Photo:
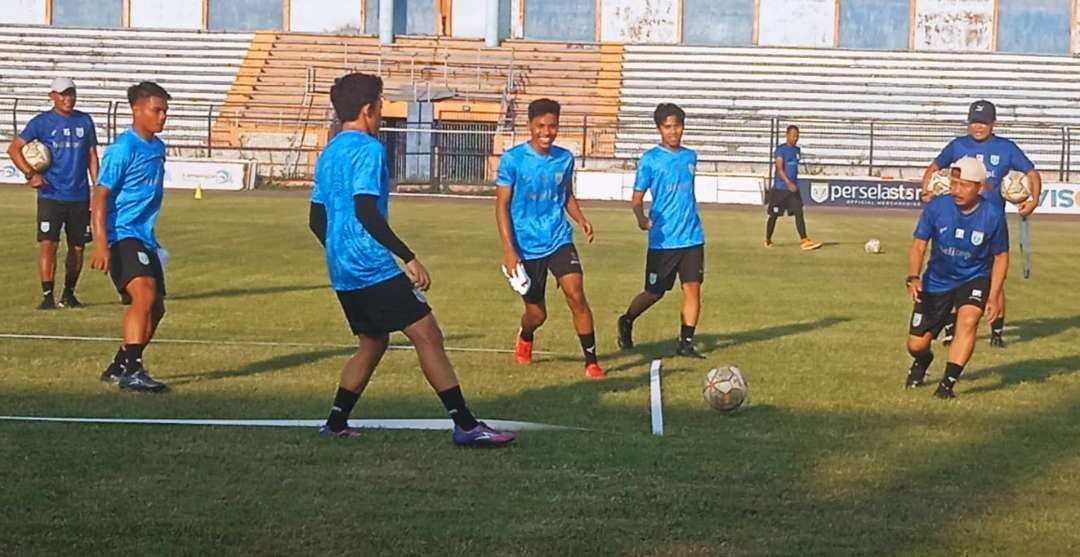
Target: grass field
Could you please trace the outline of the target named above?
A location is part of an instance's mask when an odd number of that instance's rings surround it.
[[[479,416],[583,427],[589,431],[524,433],[510,450],[459,451],[444,432],[371,431],[359,440],[323,440],[307,429],[0,423],[0,554],[698,555],[1076,555],[1080,548],[1080,307],[1080,222],[1042,219],[1034,224],[1035,275],[1025,282],[1013,257],[1007,350],[989,349],[985,329],[953,402],[933,401],[930,390],[902,390],[908,359],[903,349],[909,306],[902,283],[915,213],[810,213],[810,235],[829,243],[819,252],[799,252],[791,219],[780,222],[775,250],[762,249],[763,210],[706,207],[707,266],[699,344],[711,357],[706,363],[665,359],[666,437],[649,435],[648,361],[671,354],[679,324],[677,295],[665,300],[638,321],[635,351],[616,353],[614,321],[641,286],[645,239],[625,206],[585,204],[598,235],[595,245],[579,244],[608,380],[585,379],[576,339],[559,292],[549,286],[551,317],[537,337],[537,349],[555,352],[528,367],[516,367],[507,354],[452,353],[468,400]],[[323,418],[348,350],[318,344],[349,344],[352,339],[326,278],[321,252],[306,227],[307,198],[296,194],[209,194],[201,201],[169,191],[158,234],[170,252],[168,313],[158,335],[164,339],[287,341],[313,346],[153,345],[145,353],[149,369],[174,389],[161,396],[121,393],[96,381],[115,349],[114,343],[0,339],[0,415],[214,418]],[[491,202],[396,199],[392,222],[434,275],[430,299],[451,347],[511,348],[521,304],[497,271],[500,255]],[[7,188],[0,191],[0,332],[117,337],[121,310],[108,279],[87,269],[80,286],[85,309],[38,312],[32,192]],[[411,351],[391,351],[353,415],[357,418],[441,418],[443,408],[424,382]],[[730,416],[710,411],[701,400],[701,381],[710,364],[736,363],[752,385],[750,406]],[[885,254],[866,255],[861,246],[870,236],[882,239]],[[931,374],[939,377],[945,360],[941,349]]]

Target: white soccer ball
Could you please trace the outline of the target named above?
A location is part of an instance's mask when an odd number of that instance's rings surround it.
[[[35,171],[40,173],[50,166],[51,162],[51,153],[46,145],[36,140],[26,143],[22,148],[22,154],[28,163]]]
[[[935,198],[936,197],[942,195],[946,195],[951,192],[950,177],[950,169],[942,169],[932,175],[929,182],[929,188]]]
[[[1017,204],[1024,202],[1031,196],[1029,180],[1026,175],[1017,171],[1011,171],[1002,181],[1000,190],[1003,198],[1010,203]]]
[[[733,366],[725,365],[709,370],[705,377],[703,391],[703,396],[705,400],[713,409],[724,412],[736,409],[745,401],[748,391],[748,385],[739,368]]]
[[[864,249],[866,253],[871,254],[878,254],[882,252],[881,242],[877,239],[869,239],[864,245]]]

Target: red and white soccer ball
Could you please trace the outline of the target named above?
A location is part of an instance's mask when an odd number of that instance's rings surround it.
[[[1024,203],[1031,195],[1029,181],[1026,175],[1015,170],[1010,172],[1002,181],[1000,190],[1003,198],[1007,201],[1014,204]]]
[[[725,365],[709,370],[705,377],[703,392],[704,399],[713,409],[723,412],[731,411],[739,407],[746,399],[748,391],[748,385],[740,369],[730,365]]]

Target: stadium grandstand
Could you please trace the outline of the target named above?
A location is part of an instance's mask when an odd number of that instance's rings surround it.
[[[80,83],[79,107],[96,117],[101,138],[111,139],[125,124],[122,88],[139,79],[155,79],[175,94],[166,139],[176,154],[260,160],[260,173],[274,179],[305,181],[333,126],[327,91],[336,77],[351,70],[379,74],[387,82],[386,141],[394,156],[394,174],[398,181],[447,179],[464,182],[490,181],[498,154],[524,137],[524,106],[536,97],[553,97],[564,104],[561,142],[592,168],[627,168],[655,140],[649,114],[659,101],[677,102],[689,111],[688,138],[715,173],[767,174],[779,127],[794,123],[803,128],[805,161],[811,173],[899,175],[921,168],[947,138],[961,133],[966,106],[975,98],[988,98],[999,104],[1001,130],[1023,144],[1037,164],[1068,180],[1075,149],[1071,131],[1079,124],[1075,0],[882,1],[832,0],[703,2],[695,0],[603,0],[598,2],[498,0],[344,0],[326,3],[313,0],[117,0],[89,5],[86,0],[19,0],[0,20],[0,112],[12,124],[0,131],[2,141],[47,104],[46,86],[51,76],[66,75]]]

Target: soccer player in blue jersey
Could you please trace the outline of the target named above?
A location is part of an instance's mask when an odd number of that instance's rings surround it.
[[[156,238],[155,224],[162,205],[166,145],[157,135],[165,128],[170,96],[163,88],[152,82],[142,82],[126,90],[133,115],[132,127],[118,136],[105,152],[99,177],[92,195],[92,225],[95,247],[91,263],[93,269],[109,273],[126,307],[122,329],[123,344],[101,377],[102,381],[118,383],[121,389],[151,392],[164,391],[167,385],[152,378],[143,366],[143,353],[165,313],[164,251]]]
[[[648,249],[646,258],[644,290],[633,299],[625,313],[618,320],[618,343],[621,349],[633,348],[633,321],[671,290],[678,274],[683,294],[680,330],[676,347],[676,356],[704,358],[694,347],[693,338],[700,314],[701,298],[701,285],[704,279],[704,232],[697,208],[694,185],[697,156],[695,151],[681,146],[685,122],[685,112],[675,104],[662,103],[654,110],[654,120],[662,142],[642,155],[638,165],[631,206],[640,229],[648,232]],[[650,191],[652,198],[649,215],[645,215],[643,204],[645,193]]]
[[[1008,231],[1003,209],[996,203],[983,198],[980,194],[989,176],[982,162],[973,157],[963,157],[951,164],[950,195],[936,197],[924,207],[916,228],[910,252],[906,285],[914,306],[911,316],[907,349],[914,359],[905,382],[906,387],[913,388],[923,385],[927,369],[933,360],[931,344],[955,312],[956,324],[954,339],[948,349],[948,358],[944,375],[933,395],[942,399],[955,398],[954,387],[973,352],[979,318],[984,315],[991,323],[1001,314],[1000,296],[1008,266]],[[928,243],[932,249],[925,274],[921,273]]]
[[[1012,169],[1023,173],[1029,178],[1031,194],[1028,200],[1018,205],[1018,213],[1025,218],[1037,208],[1041,193],[1041,176],[1029,158],[1014,142],[993,133],[996,120],[996,106],[987,100],[979,100],[970,104],[968,118],[968,135],[952,139],[925,171],[923,177],[923,200],[928,201],[932,195],[928,185],[933,174],[963,157],[975,157],[987,167],[987,185],[982,194],[988,201],[1004,210],[1005,203],[1000,191],[1002,180]],[[991,324],[990,345],[997,347],[1005,347],[1003,336],[1005,316],[1005,291],[1003,287],[999,292],[1001,297],[997,302],[1001,309],[1001,316]],[[950,343],[953,336],[951,322],[945,329],[945,341]]]
[[[584,353],[586,376],[601,379],[606,375],[598,362],[593,317],[583,289],[583,271],[572,236],[572,228],[567,219],[567,213],[581,228],[589,242],[593,242],[593,228],[582,212],[573,190],[574,157],[569,151],[554,144],[559,128],[560,105],[551,99],[538,99],[531,102],[528,109],[530,140],[506,151],[501,157],[496,183],[496,220],[503,247],[503,266],[512,278],[517,275],[519,263],[530,280],[530,287],[522,297],[525,306],[515,347],[515,361],[520,364],[531,363],[534,333],[547,319],[545,294],[548,271],[554,275],[573,315],[573,322]]]
[[[95,124],[89,115],[75,109],[77,97],[75,84],[70,78],[57,78],[51,83],[49,96],[54,109],[36,115],[12,142],[7,151],[14,165],[26,176],[29,185],[37,190],[37,239],[39,243],[39,274],[43,297],[37,309],[53,309],[59,307],[77,308],[82,306],[74,293],[83,265],[85,244],[91,240],[90,221],[90,186],[97,178],[99,164]],[[38,141],[47,146],[52,158],[52,164],[40,174],[23,158],[22,147],[32,141]],[[54,295],[57,253],[62,228],[66,232],[68,246],[64,290],[58,304]]]
[[[785,214],[795,216],[796,230],[800,237],[800,248],[807,251],[822,248],[822,243],[811,240],[807,234],[803,204],[797,185],[801,150],[797,145],[800,135],[799,127],[790,124],[786,130],[786,142],[776,148],[774,155],[775,166],[773,184],[768,194],[768,217],[766,231],[765,247],[770,248],[774,246],[772,239],[777,219]]]
[[[432,280],[425,266],[388,225],[390,182],[385,150],[377,135],[381,122],[383,83],[380,77],[355,73],[340,77],[331,88],[331,100],[343,130],[328,143],[317,163],[308,224],[324,248],[331,283],[359,345],[354,356],[345,364],[329,416],[318,432],[325,437],[355,437],[360,432],[348,426],[348,418],[389,345],[389,332],[402,331],[414,345],[422,372],[443,403],[454,423],[453,442],[464,447],[503,447],[515,439],[513,433],[499,432],[476,420],[465,403],[453,366],[446,355],[441,331],[422,291],[429,289]],[[399,268],[393,256],[404,262],[408,275]]]

